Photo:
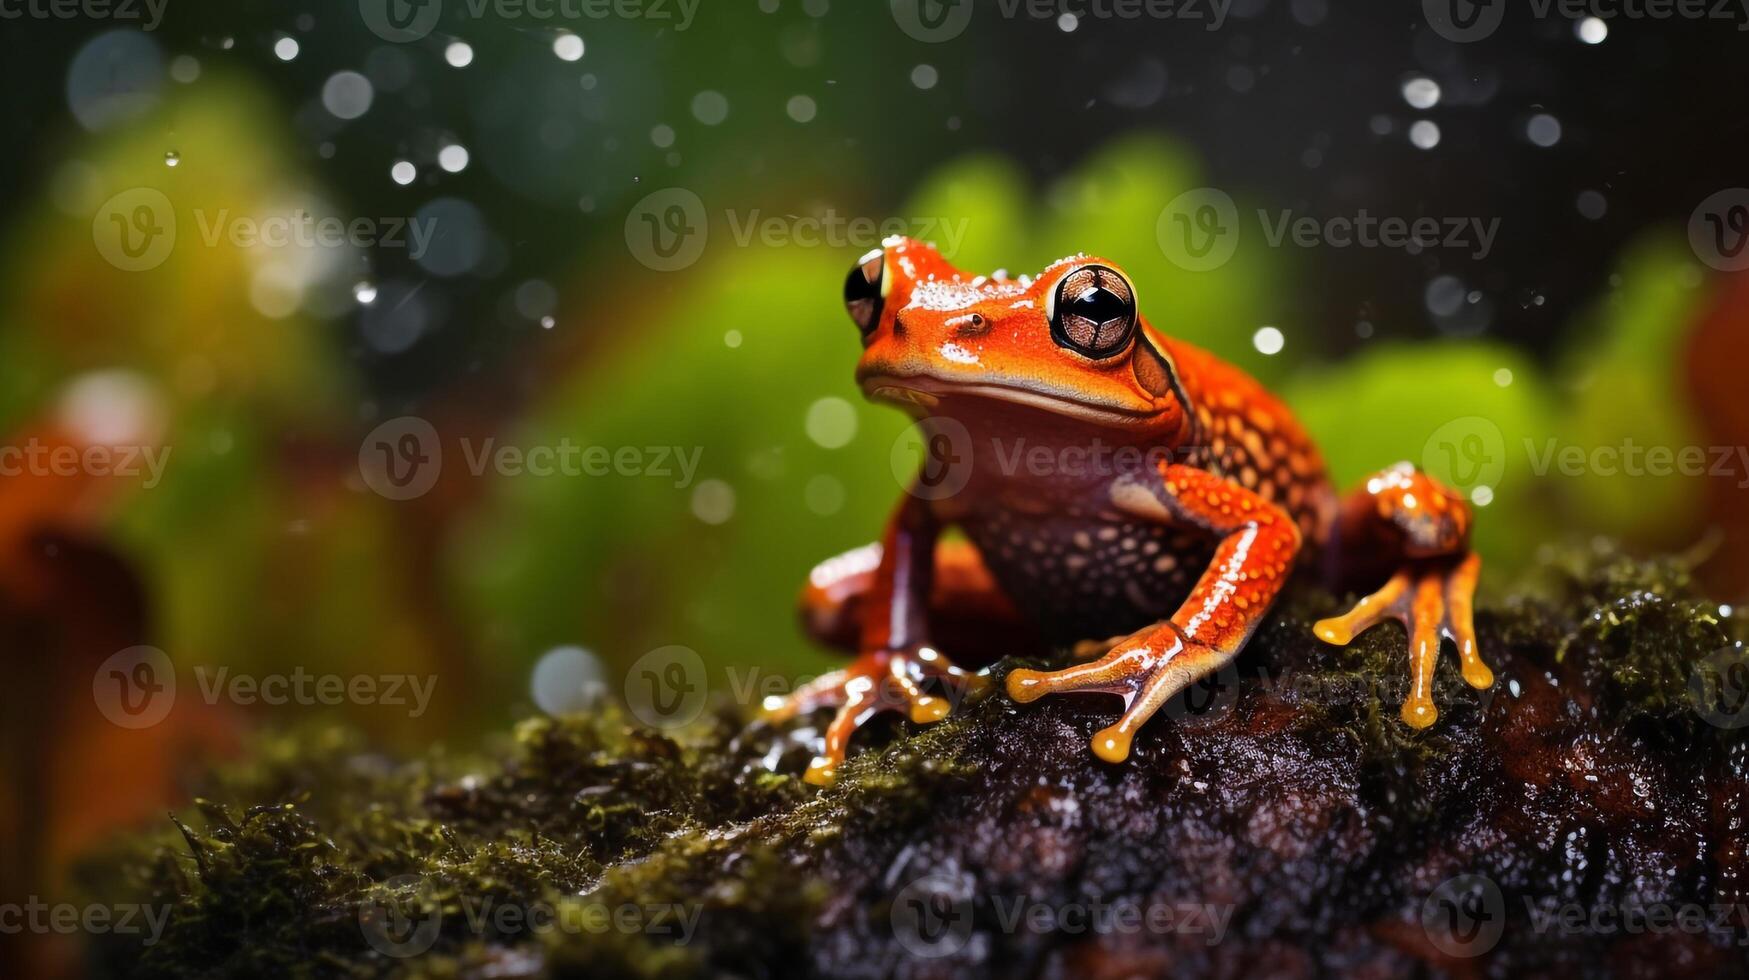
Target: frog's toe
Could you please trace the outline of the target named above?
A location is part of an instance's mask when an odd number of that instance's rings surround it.
[[[1491,687],[1495,676],[1479,656],[1473,622],[1473,598],[1480,571],[1480,557],[1470,553],[1454,563],[1448,560],[1413,564],[1399,571],[1378,591],[1360,600],[1348,613],[1314,623],[1314,633],[1325,642],[1341,646],[1386,619],[1402,622],[1409,632],[1410,686],[1400,713],[1403,721],[1418,730],[1432,726],[1439,716],[1431,694],[1442,639],[1449,636],[1456,644],[1464,680],[1477,690]]]
[[[916,724],[931,724],[947,717],[960,697],[981,692],[990,684],[987,677],[962,670],[932,648],[922,647],[914,650],[869,652],[858,658],[849,668],[820,677],[786,697],[767,702],[765,716],[774,721],[788,720],[821,707],[838,706],[824,734],[822,747],[805,774],[806,782],[830,786],[846,756],[849,743],[856,730],[882,711],[899,711]],[[931,693],[925,686],[932,683],[946,693]]]

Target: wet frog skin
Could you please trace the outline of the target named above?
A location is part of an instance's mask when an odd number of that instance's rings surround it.
[[[1092,739],[1092,752],[1109,763],[1123,762],[1137,731],[1169,698],[1238,655],[1295,569],[1317,560],[1335,583],[1385,583],[1344,615],[1314,625],[1320,639],[1340,645],[1387,618],[1408,627],[1410,683],[1401,718],[1418,729],[1435,723],[1432,680],[1443,637],[1454,639],[1466,682],[1483,689],[1494,681],[1476,649],[1471,606],[1481,561],[1468,547],[1471,512],[1460,497],[1405,462],[1381,471],[1341,498],[1329,483],[1319,451],[1284,404],[1239,369],[1154,329],[1141,315],[1132,281],[1109,260],[1080,255],[1058,261],[1034,277],[970,276],[953,267],[928,243],[895,237],[854,265],[844,287],[846,306],[864,341],[856,376],[866,395],[910,411],[943,449],[937,467],[902,496],[879,543],[825,561],[813,571],[802,595],[803,624],[817,639],[855,653],[854,662],[795,691],[768,712],[779,721],[829,705],[838,709],[806,778],[830,784],[855,730],[878,712],[898,709],[920,724],[942,719],[951,707],[934,687],[978,688],[987,680],[952,664],[934,643],[945,629],[998,644],[1018,635],[1080,644],[1096,658],[1055,672],[1015,669],[1006,678],[1007,694],[1022,704],[1058,692],[1101,692],[1123,698],[1121,715]],[[965,538],[943,539],[956,526]]]

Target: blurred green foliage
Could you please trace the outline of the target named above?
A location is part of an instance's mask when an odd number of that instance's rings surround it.
[[[0,312],[0,418],[16,429],[44,410],[68,380],[90,370],[124,367],[153,381],[163,396],[173,463],[162,487],[134,496],[115,518],[114,539],[141,571],[156,611],[157,641],[180,662],[383,672],[433,670],[458,648],[471,666],[439,695],[496,711],[516,701],[533,660],[555,645],[580,644],[621,666],[659,645],[687,644],[713,663],[788,673],[831,664],[792,627],[794,594],[815,561],[874,539],[902,490],[904,416],[863,403],[851,379],[859,345],[838,298],[850,250],[745,245],[718,234],[702,262],[680,273],[652,274],[622,252],[592,254],[575,273],[599,337],[494,437],[501,444],[671,448],[700,460],[693,484],[673,476],[556,477],[486,476],[483,492],[457,506],[429,544],[398,504],[369,494],[352,464],[367,421],[355,365],[328,324],[295,310],[271,317],[254,291],[274,287],[260,251],[202,242],[192,211],[257,211],[322,192],[289,162],[252,91],[242,81],[178,93],[149,121],[77,147],[90,168],[91,208],[117,189],[149,185],[171,196],[190,227],[160,274],[141,276],[113,269],[93,250],[89,218],[43,201],[11,225],[4,247],[9,301]],[[1624,262],[1620,283],[1574,331],[1569,352],[1550,373],[1512,348],[1486,339],[1384,344],[1338,363],[1317,362],[1311,330],[1280,323],[1291,342],[1280,356],[1263,356],[1251,342],[1281,291],[1315,289],[1283,252],[1252,246],[1213,272],[1186,272],[1164,257],[1155,226],[1165,204],[1204,181],[1192,154],[1159,135],[1120,137],[1055,185],[1035,188],[1012,161],[981,155],[946,163],[892,214],[962,221],[966,238],[954,261],[969,271],[1032,271],[1077,250],[1101,253],[1131,272],[1154,325],[1234,361],[1280,390],[1320,440],[1338,479],[1347,484],[1402,458],[1471,489],[1479,463],[1499,464],[1476,535],[1495,575],[1510,574],[1542,541],[1567,531],[1606,530],[1649,540],[1683,523],[1694,481],[1539,474],[1530,447],[1691,442],[1673,365],[1701,280],[1680,247],[1655,238]],[[808,435],[806,417],[823,398],[851,404],[855,434],[831,449]],[[720,524],[699,519],[695,496],[722,508],[725,485],[734,507]],[[162,133],[172,131],[182,163],[165,167]]]

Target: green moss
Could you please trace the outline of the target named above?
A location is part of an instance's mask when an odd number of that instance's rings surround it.
[[[1027,799],[1045,783],[1134,779],[1149,753],[1180,752],[1187,779],[1220,779],[1220,768],[1196,772],[1223,745],[1273,745],[1354,779],[1391,827],[1435,826],[1443,818],[1430,786],[1447,786],[1521,738],[1583,711],[1593,729],[1651,725],[1681,735],[1662,744],[1702,747],[1733,735],[1695,710],[1689,690],[1698,662],[1742,637],[1742,625],[1696,595],[1685,560],[1640,562],[1601,546],[1548,554],[1536,579],[1478,617],[1482,643],[1501,680],[1491,692],[1471,692],[1446,656],[1435,679],[1441,724],[1421,732],[1398,721],[1408,654],[1402,629],[1383,626],[1341,650],[1314,641],[1308,623],[1346,602],[1304,585],[1291,590],[1227,678],[1237,691],[1207,726],[1157,725],[1128,767],[1104,767],[1085,753],[1087,734],[1110,719],[1110,702],[1061,699],[1023,709],[996,693],[972,698],[941,724],[919,727],[889,716],[863,730],[835,788],[819,792],[797,779],[810,753],[810,730],[749,722],[727,709],[669,734],[631,728],[613,707],[587,717],[530,720],[472,756],[439,753],[405,764],[373,753],[353,735],[324,729],[264,737],[242,762],[213,770],[195,802],[154,833],[123,843],[87,866],[85,888],[106,902],[139,901],[170,910],[161,942],[105,937],[98,966],[119,975],[537,975],[676,976],[769,973],[771,963],[816,960],[819,920],[884,922],[879,888],[842,893],[846,865],[876,880],[894,856],[937,845],[931,830],[945,800]],[[1520,705],[1517,678],[1570,700]],[[421,955],[398,956],[393,939],[427,940]]]

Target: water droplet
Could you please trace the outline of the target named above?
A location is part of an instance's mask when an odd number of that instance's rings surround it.
[[[1272,356],[1281,352],[1285,345],[1285,338],[1281,330],[1273,326],[1264,326],[1256,331],[1253,338],[1253,344],[1258,351],[1267,356]]]
[[[1432,79],[1422,76],[1416,76],[1406,81],[1402,87],[1402,93],[1405,100],[1412,107],[1418,109],[1428,109],[1438,104],[1441,94],[1440,87]]]
[[[855,407],[845,399],[836,397],[826,397],[815,401],[809,408],[806,415],[805,428],[809,438],[822,447],[830,449],[840,448],[848,444],[856,433],[858,420]]]
[[[376,300],[377,294],[376,286],[372,283],[367,281],[360,281],[353,287],[353,294],[358,303],[365,305],[370,305]]]
[[[721,92],[706,90],[698,93],[692,101],[691,110],[695,118],[700,122],[709,126],[719,125],[726,120],[729,110],[729,102]]]
[[[697,518],[707,524],[720,525],[732,518],[737,503],[734,488],[720,479],[707,479],[697,484],[691,497],[691,510]]]
[[[1579,21],[1575,25],[1575,32],[1578,38],[1587,44],[1599,44],[1608,37],[1608,27],[1606,22],[1600,18],[1592,16]]]
[[[543,329],[551,330],[555,327],[556,321],[553,316],[547,315],[540,318],[540,324]]]
[[[578,35],[567,32],[563,32],[556,36],[553,42],[553,51],[562,61],[573,62],[578,61],[585,55],[585,41]]]
[[[335,117],[344,120],[356,119],[368,112],[374,98],[374,89],[370,81],[362,74],[355,71],[346,70],[334,73],[324,83],[321,95],[323,105]]]
[[[450,43],[445,49],[444,56],[447,63],[451,66],[457,68],[464,68],[471,64],[474,58],[474,51],[468,43],[458,40]]]
[[[1531,142],[1540,147],[1552,147],[1560,141],[1562,133],[1561,123],[1553,116],[1543,112],[1532,117],[1527,124],[1526,133]]]
[[[293,60],[298,56],[300,49],[298,41],[290,36],[282,36],[275,43],[273,49],[275,55],[282,61],[289,62]]]
[[[458,144],[450,144],[441,148],[438,155],[439,166],[445,171],[451,173],[458,173],[465,169],[470,161],[469,151],[464,147]]]
[[[172,150],[165,153],[165,166],[174,168],[180,164],[180,154],[176,151]]]
[[[1436,123],[1429,120],[1418,120],[1410,126],[1409,134],[1412,144],[1421,149],[1427,150],[1437,146],[1441,137],[1440,130]]]
[[[410,161],[400,160],[394,163],[391,168],[391,177],[394,182],[404,186],[412,183],[417,175],[416,167]]]

